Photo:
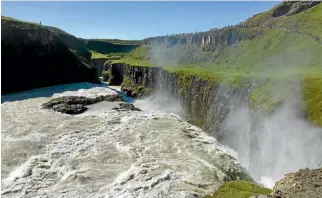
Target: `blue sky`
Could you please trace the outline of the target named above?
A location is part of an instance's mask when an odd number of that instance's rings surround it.
[[[181,33],[205,31],[215,27],[219,28],[224,26],[236,24],[244,20],[253,15],[267,10],[279,3],[278,1],[268,2],[261,1],[253,2],[233,2],[229,1],[215,2],[142,2],[48,2],[2,2],[1,14],[22,20],[37,22],[41,21],[45,25],[54,26],[60,28],[69,33],[82,38],[106,38],[129,39],[142,39],[147,37],[164,35],[174,33]]]

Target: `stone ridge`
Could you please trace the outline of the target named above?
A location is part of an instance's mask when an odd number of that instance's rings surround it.
[[[246,40],[250,40],[262,35],[264,33],[263,29],[259,28],[253,28],[251,32],[245,27],[231,27],[227,28],[215,30],[205,32],[196,33],[190,34],[186,34],[166,36],[162,36],[143,39],[142,43],[145,45],[164,45],[168,46],[180,44],[198,45],[202,46],[205,51],[213,50],[218,47],[222,47],[229,46],[236,43]]]
[[[33,89],[61,84],[80,82],[85,82],[100,83],[96,75],[96,69],[82,62],[81,58],[68,49],[64,43],[55,35],[45,27],[37,24],[13,20],[2,19],[1,22],[1,40],[2,44],[1,46],[2,52],[1,56],[2,60],[2,83],[2,94]]]

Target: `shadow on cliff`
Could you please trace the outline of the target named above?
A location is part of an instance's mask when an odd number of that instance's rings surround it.
[[[83,82],[85,83],[76,83],[66,84],[48,87],[35,89],[26,91],[13,93],[9,94],[1,95],[1,103],[8,102],[24,100],[33,98],[44,97],[50,97],[54,95],[55,94],[64,92],[69,91],[76,91],[82,89],[90,89],[96,87],[108,87],[107,85],[101,84],[95,84],[87,83]]]

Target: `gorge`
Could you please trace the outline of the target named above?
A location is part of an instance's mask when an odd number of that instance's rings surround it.
[[[136,43],[118,44],[100,40],[85,41],[53,27],[40,27],[30,24],[23,30],[18,28],[25,23],[2,17],[2,25],[5,29],[3,62],[5,76],[1,107],[2,119],[2,197],[50,197],[51,193],[58,197],[247,197],[256,196],[267,197],[270,192],[272,197],[312,197],[321,193],[322,126],[322,74],[321,59],[322,47],[320,40],[322,36],[322,4],[309,2],[284,2],[264,13],[260,13],[237,25],[200,33],[174,35],[144,39],[140,45]],[[79,115],[68,115],[41,108],[42,104],[61,96],[65,97],[74,96],[92,98]],[[142,111],[117,110],[120,103],[95,99],[118,95]],[[17,75],[23,82],[32,77],[37,79],[34,84],[10,85],[9,80],[15,70],[7,65],[18,65],[23,73]],[[112,89],[110,85],[116,85],[136,93],[137,99],[131,98],[121,91]],[[42,60],[52,61],[47,69],[32,68],[32,63],[43,64]],[[25,44],[14,41],[21,33],[29,38]],[[98,79],[104,71],[109,81],[99,85]],[[45,74],[51,75],[49,80],[38,77]],[[22,68],[26,60],[29,67]],[[284,174],[298,172],[286,176],[283,181]],[[309,18],[311,23],[304,22]]]

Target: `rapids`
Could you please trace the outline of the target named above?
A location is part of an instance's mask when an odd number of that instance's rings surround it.
[[[177,115],[181,108],[168,102],[166,109],[163,104],[157,104],[147,100],[136,101],[134,105],[144,111],[140,112],[120,112],[110,109],[119,103],[103,102],[88,106],[89,110],[82,114],[75,116],[68,115],[41,109],[41,104],[55,97],[69,95],[78,95],[90,97],[100,94],[116,94],[116,92],[104,86],[96,86],[86,83],[79,83],[51,87],[2,96],[1,113],[1,129],[2,133],[1,142],[2,165],[1,169],[2,197],[196,197],[214,191],[223,181],[245,175],[244,170],[239,163],[237,154],[231,149],[218,143],[215,138],[209,136],[200,129],[185,122]]]

